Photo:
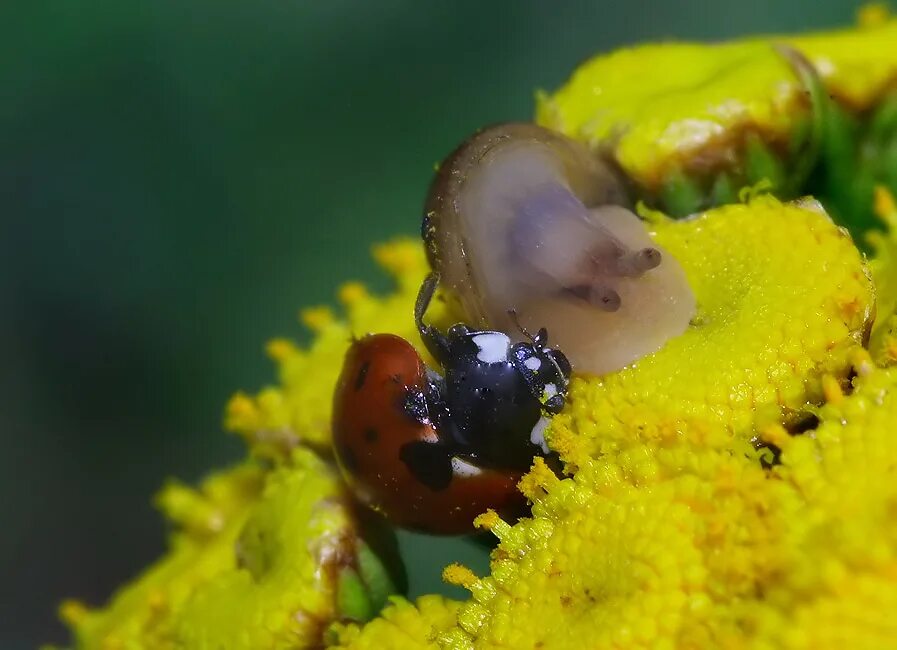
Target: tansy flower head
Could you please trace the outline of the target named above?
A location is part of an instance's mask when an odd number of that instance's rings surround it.
[[[168,553],[99,610],[68,600],[60,608],[79,648],[296,648],[469,650],[483,648],[788,648],[794,650],[890,647],[897,635],[891,609],[897,602],[897,436],[897,242],[893,187],[870,190],[888,168],[859,169],[854,153],[893,160],[893,84],[897,76],[894,21],[879,9],[869,9],[859,30],[716,45],[658,45],[633,48],[590,61],[554,96],[541,96],[538,119],[611,157],[639,192],[651,240],[679,261],[696,300],[696,312],[683,333],[618,372],[574,375],[564,410],[541,429],[549,451],[512,478],[531,507],[520,520],[486,508],[471,523],[497,541],[484,576],[454,562],[443,570],[443,580],[470,593],[462,602],[431,594],[412,601],[390,594],[400,589],[380,557],[386,547],[370,535],[333,463],[331,428],[334,389],[347,348],[367,333],[392,333],[408,340],[432,367],[413,318],[415,297],[428,268],[421,242],[405,239],[378,246],[373,255],[395,280],[396,290],[382,297],[351,281],[336,292],[340,308],[305,308],[299,318],[314,336],[307,348],[279,338],[266,347],[279,372],[277,384],[231,398],[224,423],[247,441],[251,459],[230,470],[214,474],[195,489],[172,480],[155,501],[173,526]],[[437,294],[426,320],[442,329],[463,319],[456,302]],[[830,182],[819,188],[835,217],[854,226],[853,237],[815,199],[784,200],[818,177]],[[856,246],[869,224],[853,218],[868,209],[878,215],[869,260]],[[650,85],[639,72],[661,64],[674,72]],[[827,133],[860,134],[827,147]]]

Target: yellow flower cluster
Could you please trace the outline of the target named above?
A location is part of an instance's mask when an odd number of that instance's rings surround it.
[[[514,525],[488,513],[477,522],[499,538],[489,576],[480,579],[459,565],[446,568],[445,579],[470,589],[473,598],[460,607],[456,627],[433,626],[431,643],[440,648],[773,648],[835,648],[849,631],[859,647],[880,647],[897,630],[885,625],[887,617],[855,617],[874,602],[879,612],[897,598],[889,563],[897,558],[897,540],[886,534],[889,501],[896,494],[888,464],[897,465],[897,442],[886,423],[897,417],[897,375],[877,368],[862,345],[873,305],[872,286],[859,254],[848,237],[811,204],[785,205],[763,196],[746,205],[728,206],[684,223],[658,222],[655,237],[682,262],[698,298],[700,315],[688,332],[651,357],[607,378],[577,377],[570,408],[552,422],[548,438],[576,473],[561,481],[539,461],[520,486],[533,503],[533,516]],[[381,648],[366,629],[352,635],[353,648]],[[781,450],[781,465],[764,470],[772,449]],[[828,622],[820,627],[813,618],[817,608]],[[758,450],[750,442],[754,436],[771,448]],[[865,557],[874,539],[877,561]],[[852,598],[866,598],[863,605],[847,605]],[[844,544],[834,543],[841,527]]]
[[[809,107],[805,100],[806,93],[787,61],[765,41],[743,41],[709,46],[701,44],[647,44],[602,55],[582,65],[563,88],[553,95],[538,95],[537,122],[600,148],[611,142],[615,159],[627,173],[649,191],[657,191],[669,172],[695,158],[705,165],[712,149],[722,159],[732,156],[731,149],[749,131],[763,134],[764,140],[780,145],[789,141],[796,122],[808,119]],[[646,70],[674,70],[676,74],[654,75],[649,83],[643,82]]]
[[[597,56],[581,65],[563,88],[551,95],[541,93],[537,98],[537,122],[609,152],[629,177],[648,192],[661,191],[661,185],[683,168],[691,175],[704,172],[710,167],[727,166],[740,157],[738,149],[762,146],[784,152],[794,148],[796,138],[805,149],[813,138],[813,105],[807,98],[809,81],[783,47],[793,48],[809,60],[825,87],[825,93],[857,114],[869,110],[893,89],[897,76],[897,22],[885,13],[867,10],[859,28],[801,36],[763,37],[716,44],[674,43],[640,45]],[[662,69],[669,74],[653,75],[650,83],[644,83],[645,73]]]
[[[895,511],[897,442],[890,433],[897,414],[897,373],[878,368],[862,346],[873,303],[872,283],[851,239],[811,203],[790,205],[760,196],[743,205],[727,206],[683,223],[654,218],[654,236],[682,262],[699,302],[699,315],[686,334],[634,366],[605,378],[577,377],[570,408],[554,420],[548,436],[574,475],[561,481],[539,461],[520,486],[533,503],[533,516],[513,525],[487,513],[477,522],[500,538],[489,577],[478,578],[458,565],[447,568],[446,579],[469,588],[473,598],[459,605],[432,595],[412,604],[399,598],[370,624],[334,627],[327,637],[343,648],[581,647],[584,639],[594,648],[754,647],[833,648],[848,634],[857,647],[874,647],[893,632],[886,609],[897,597],[897,537],[889,520]],[[87,612],[70,603],[65,609],[83,648],[312,647],[333,617],[333,580],[319,569],[323,551],[351,527],[330,469],[305,447],[326,445],[332,384],[352,334],[389,330],[415,340],[410,317],[415,290],[426,269],[420,244],[404,241],[377,249],[377,258],[399,279],[397,293],[376,299],[354,284],[342,289],[347,319],[318,310],[304,314],[319,336],[307,351],[280,341],[268,347],[280,366],[282,384],[252,397],[235,397],[227,418],[276,469],[266,471],[252,464],[212,478],[197,492],[172,484],[159,497],[165,512],[180,525],[169,555],[101,612]],[[758,461],[771,455],[781,449],[781,463],[769,471]],[[802,434],[793,433],[808,415],[820,424]],[[883,254],[875,276],[894,275]],[[308,381],[310,367],[335,375]],[[755,450],[754,435],[770,448]],[[893,241],[879,236],[882,253]]]
[[[572,463],[579,464],[571,449],[586,456],[598,456],[635,440],[674,441],[682,437],[699,446],[730,447],[733,437],[748,442],[758,419],[799,419],[808,404],[822,401],[823,380],[844,383],[850,371],[850,358],[869,331],[874,302],[872,284],[861,257],[851,241],[815,204],[783,205],[773,199],[761,197],[748,204],[726,206],[684,222],[662,221],[656,224],[655,239],[681,263],[698,300],[698,313],[688,330],[656,353],[604,378],[578,378],[573,382],[571,406],[556,420],[549,441]]]
[[[307,350],[281,339],[267,347],[279,370],[279,383],[254,395],[238,393],[226,409],[226,426],[246,439],[252,459],[206,480],[197,490],[172,482],[161,491],[156,503],[174,525],[169,553],[113,598],[107,607],[93,611],[72,600],[61,607],[79,648],[109,650],[153,649],[298,648],[464,650],[478,648],[834,649],[891,647],[897,638],[897,621],[889,612],[897,602],[897,366],[897,207],[883,189],[875,205],[890,230],[870,237],[875,253],[868,264],[849,236],[811,199],[788,204],[762,195],[678,222],[646,211],[652,237],[681,263],[697,299],[698,313],[685,333],[656,353],[605,377],[575,376],[567,409],[550,423],[546,439],[566,464],[567,476],[559,479],[539,458],[519,486],[533,505],[531,517],[510,523],[487,511],[476,522],[498,539],[489,575],[480,577],[458,564],[445,568],[444,579],[471,591],[464,603],[426,595],[413,603],[396,596],[378,617],[364,625],[339,622],[341,570],[354,565],[357,533],[344,488],[329,460],[331,400],[342,359],[353,338],[369,332],[393,332],[423,349],[412,320],[414,298],[427,269],[421,243],[404,239],[375,249],[376,260],[398,281],[394,294],[373,297],[359,284],[346,284],[339,293],[344,316],[320,307],[301,314],[316,336]],[[860,102],[848,75],[840,75],[894,33],[894,24],[869,15],[868,39],[847,39],[826,80]],[[783,62],[751,42],[719,51],[775,58],[751,72],[774,83]],[[897,69],[885,56],[880,66],[865,69],[867,89]],[[446,325],[461,317],[438,299],[427,317]],[[569,128],[576,116],[554,105],[552,115]],[[808,37],[791,41],[812,54],[820,42]],[[723,99],[733,89],[705,88]],[[575,129],[602,127],[583,118]],[[612,69],[625,71],[625,52]],[[756,110],[776,112],[768,102]]]
[[[767,473],[751,456],[686,444],[635,444],[623,452],[590,461],[571,479],[560,481],[547,472],[529,494],[534,500],[534,518],[510,527],[496,518],[481,518],[500,539],[489,578],[475,579],[453,567],[446,576],[470,589],[474,597],[460,609],[458,627],[440,635],[442,647],[456,649],[479,647],[600,648],[886,648],[897,639],[897,623],[888,612],[897,602],[897,529],[897,482],[893,481],[897,447],[892,425],[897,417],[897,373],[875,368],[867,359],[860,362],[853,395],[836,394],[819,412],[820,424],[814,432],[796,436],[771,427],[766,435],[782,447],[781,465]]]
[[[355,530],[343,504],[341,487],[332,469],[307,449],[296,449],[286,463],[270,472],[251,462],[209,477],[197,491],[176,483],[164,488],[156,501],[168,518],[179,527],[171,535],[169,553],[130,585],[118,593],[107,608],[93,612],[74,600],[63,604],[62,616],[74,629],[77,647],[107,650],[206,648],[246,648],[313,647],[336,614],[334,594],[339,569],[350,561]]]

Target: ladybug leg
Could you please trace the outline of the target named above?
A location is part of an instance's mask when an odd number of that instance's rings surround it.
[[[449,420],[449,411],[444,397],[445,389],[445,382],[442,376],[428,368],[425,386],[413,386],[408,388],[402,403],[402,409],[404,413],[416,422],[426,425],[431,425],[438,431],[445,430],[445,425]]]
[[[425,397],[430,415],[437,432],[446,431],[450,429],[449,424],[451,420],[447,401],[445,397],[446,389],[445,380],[438,374],[428,369],[428,381]],[[442,434],[439,434],[442,439]]]
[[[510,358],[518,373],[522,377],[531,396],[542,403],[543,410],[550,415],[555,415],[562,410],[566,402],[566,394],[569,382],[570,366],[564,355],[558,351],[548,349],[544,350],[543,359],[549,362],[552,367],[546,370],[545,366],[540,358],[534,367],[529,366],[527,362],[537,358],[529,355],[528,345],[520,343],[513,346]],[[546,389],[550,390],[548,398],[542,401],[546,393]],[[536,337],[542,337],[544,330],[540,330]]]
[[[435,292],[439,279],[437,273],[430,273],[421,285],[416,301],[414,313],[416,326],[423,341],[431,355],[444,367],[448,364],[451,358],[449,340],[439,329],[423,322],[423,318]]]
[[[557,394],[548,399],[543,405],[544,410],[551,415],[556,415],[562,411],[566,401],[564,396],[560,394]]]
[[[526,366],[525,359],[528,358],[527,352],[528,346],[524,343],[518,343],[513,346],[510,355],[510,359],[520,376],[524,379],[529,393],[537,400],[541,400],[544,390],[544,382],[539,381],[537,371]]]
[[[418,423],[426,425],[432,423],[430,415],[425,391],[415,387],[408,389],[402,404],[402,409],[405,414],[413,420]]]
[[[545,349],[545,358],[549,360],[554,367],[555,385],[558,392],[557,397],[560,397],[560,405],[557,407],[558,411],[548,411],[552,413],[559,412],[563,407],[566,401],[565,398],[569,387],[572,370],[570,364],[565,355],[557,350]]]
[[[569,384],[570,376],[572,373],[572,368],[570,363],[566,356],[561,351],[554,349],[546,349],[546,354],[551,360],[556,367],[559,376],[563,379],[563,383],[565,387]]]

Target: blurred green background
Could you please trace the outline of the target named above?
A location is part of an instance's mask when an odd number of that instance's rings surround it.
[[[148,2],[7,0],[0,7],[0,500],[0,648],[26,648],[67,638],[54,613],[59,599],[74,595],[96,604],[163,550],[165,531],[148,500],[167,475],[195,480],[208,470],[239,458],[242,444],[221,432],[222,405],[236,388],[254,389],[274,379],[261,345],[272,336],[307,337],[294,318],[299,306],[329,302],[341,281],[360,277],[387,288],[368,256],[370,244],[399,233],[416,234],[420,207],[434,163],[479,125],[530,116],[534,89],[557,87],[576,64],[595,52],[635,41],[675,38],[724,38],[752,32],[798,31],[848,24],[859,3],[843,1],[593,2],[317,2],[290,0]],[[471,544],[404,537],[414,593],[437,588],[440,565],[455,558],[484,567],[484,553]]]

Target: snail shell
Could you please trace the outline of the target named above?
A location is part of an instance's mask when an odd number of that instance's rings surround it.
[[[516,123],[493,126],[474,134],[443,162],[430,188],[425,208],[423,235],[431,265],[440,274],[442,286],[460,301],[470,323],[516,334],[516,321],[533,331],[545,326],[556,346],[563,350],[577,371],[601,374],[616,370],[660,348],[668,338],[683,333],[695,311],[695,300],[680,265],[667,253],[655,245],[640,218],[629,209],[625,186],[618,174],[582,144],[533,124]]]

